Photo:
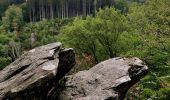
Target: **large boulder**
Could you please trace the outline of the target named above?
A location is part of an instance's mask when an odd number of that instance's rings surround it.
[[[56,86],[57,82],[67,73],[68,73],[75,63],[75,55],[73,49],[64,49],[61,43],[57,42],[59,43],[54,43],[39,47],[36,48],[29,51],[24,54],[18,59],[11,64],[0,71],[0,100],[47,100],[49,95],[52,88]]]
[[[65,89],[61,92],[60,97],[61,100],[106,100],[110,99],[117,100],[121,100],[125,98],[126,93],[131,86],[138,82],[141,78],[147,74],[148,68],[140,59],[136,58],[121,58],[117,57],[119,58],[114,58],[100,63],[92,68],[86,71],[84,71],[78,72],[78,73],[67,78],[67,80],[65,84]]]
[[[69,76],[61,89],[59,82],[64,82],[60,81],[71,69],[75,64],[75,54],[73,49],[64,49],[61,43],[58,42],[35,48],[25,53],[15,61],[0,71],[0,100],[59,100],[100,100],[117,99],[121,100],[125,98],[126,93],[130,87],[139,81],[143,77],[147,74],[148,68],[140,59],[136,58],[120,58],[120,57],[107,60],[107,61],[102,62],[88,70],[84,71],[81,71],[74,75]]]

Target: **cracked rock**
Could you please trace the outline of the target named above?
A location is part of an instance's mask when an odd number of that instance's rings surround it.
[[[36,48],[29,51],[24,54],[18,59],[0,71],[0,100],[47,100],[48,98],[47,94],[48,95],[50,91],[65,74],[68,73],[75,63],[75,55],[73,49],[64,49],[61,43],[57,42],[58,43],[54,43],[39,47]]]
[[[20,57],[15,61],[0,71],[0,100],[121,100],[125,98],[126,93],[130,87],[139,81],[143,77],[147,74],[148,68],[140,59],[135,57],[133,58],[121,58],[119,57],[107,60],[100,63],[88,70],[81,71],[74,75],[68,76],[65,83],[61,89],[59,82],[66,75],[71,69],[75,64],[75,55],[74,50],[70,48],[66,49],[58,42],[35,48],[27,52]]]
[[[65,85],[65,90],[62,91],[60,95],[60,99],[63,100],[121,100],[125,98],[126,93],[130,87],[136,83],[143,77],[147,74],[148,68],[140,59],[136,58],[122,58],[118,57],[118,58],[109,59],[109,60],[102,62],[97,65],[86,71],[82,71],[77,73],[77,74],[70,76],[69,77],[66,82]]]

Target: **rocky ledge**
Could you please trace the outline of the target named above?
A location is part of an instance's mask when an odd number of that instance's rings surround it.
[[[69,77],[68,78],[65,85],[65,90],[63,90],[60,96],[60,99],[63,100],[123,100],[125,97],[126,93],[130,87],[134,85],[136,83],[143,77],[147,74],[148,68],[140,59],[136,58],[121,58],[117,57],[119,58],[114,58],[100,63],[92,68],[86,71],[83,71],[79,72],[76,74]]]
[[[51,90],[64,75],[69,72],[72,67],[74,66],[75,62],[75,55],[73,49],[64,49],[61,43],[53,43],[44,46],[38,47],[29,51],[24,54],[18,59],[8,66],[3,69],[0,73],[0,100],[4,100],[8,99],[15,100],[46,100]]]
[[[66,49],[58,42],[35,48],[25,53],[18,59],[0,71],[0,100],[48,100],[52,98],[55,100],[108,100],[112,99],[121,100],[125,98],[125,95],[129,88],[136,83],[143,77],[147,74],[148,69],[146,65],[139,59],[134,57],[135,58],[122,58],[118,57],[102,62],[88,70],[84,71],[81,71],[74,75],[69,76],[68,75],[63,89],[57,90],[59,85],[57,85],[62,78],[70,71],[75,64],[75,54],[73,49]],[[54,98],[52,94],[59,91],[58,95]]]

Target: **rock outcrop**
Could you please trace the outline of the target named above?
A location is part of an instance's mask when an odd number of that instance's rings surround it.
[[[61,43],[57,42],[59,43],[54,43],[39,47],[36,48],[29,51],[24,54],[18,59],[8,66],[3,69],[0,73],[0,100],[46,100],[49,98],[47,98],[51,90],[62,77],[67,73],[68,73],[75,63],[75,55],[73,49],[65,49],[63,48]]]
[[[64,49],[61,43],[58,42],[35,48],[25,53],[18,59],[0,71],[0,100],[59,100],[106,100],[115,99],[121,100],[125,98],[125,95],[129,88],[140,80],[144,76],[145,76],[148,70],[147,66],[138,58],[115,58],[102,62],[97,65],[86,71],[82,71],[68,77],[64,85],[64,88],[60,88],[58,83],[71,69],[75,64],[75,54],[73,49]]]
[[[60,95],[60,99],[63,100],[121,100],[125,98],[125,95],[129,88],[136,83],[144,76],[147,74],[148,69],[147,67],[140,59],[136,58],[129,58],[131,59],[125,58],[114,58],[109,60],[108,60],[101,63],[95,66],[89,70],[87,71],[83,71],[79,72],[76,74],[69,77],[66,82],[65,86],[65,90],[62,91]]]

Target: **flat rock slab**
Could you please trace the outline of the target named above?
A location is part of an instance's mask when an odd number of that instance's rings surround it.
[[[60,96],[60,99],[63,100],[110,100],[121,100],[125,98],[126,93],[131,86],[138,82],[141,78],[147,74],[148,68],[140,59],[136,58],[121,58],[117,57],[119,58],[114,58],[100,63],[92,68],[86,71],[82,71],[77,73],[77,74],[71,76],[67,79],[66,84],[65,90],[63,90]]]
[[[57,42],[58,43],[54,43],[39,47],[36,48],[29,51],[24,54],[18,59],[2,70],[0,72],[0,100],[6,99],[19,100],[46,100],[50,91],[52,87],[54,87],[59,80],[67,73],[68,73],[75,63],[75,55],[73,49],[64,49],[61,43]]]

